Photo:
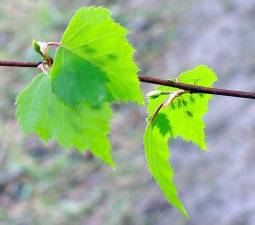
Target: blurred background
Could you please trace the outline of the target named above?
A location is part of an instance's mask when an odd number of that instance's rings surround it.
[[[133,105],[114,105],[114,115],[111,125],[112,129],[111,136],[113,157],[117,165],[117,169],[113,171],[98,160],[88,155],[86,157],[73,151],[63,151],[54,142],[44,146],[35,136],[23,137],[15,119],[15,99],[17,95],[39,71],[31,68],[6,68],[0,67],[0,224],[25,225],[102,225],[216,225],[255,225],[255,101],[251,100],[217,96],[210,103],[210,111],[206,116],[208,153],[200,151],[193,145],[177,140],[171,142],[171,161],[175,170],[175,181],[180,192],[180,196],[192,218],[189,222],[175,209],[168,204],[149,174],[146,165],[143,146],[143,133],[145,126],[146,109]],[[72,15],[80,6],[101,5],[111,8],[115,19],[131,30],[129,38],[137,50],[136,58],[143,74],[164,78],[170,78],[199,64],[207,64],[216,71],[220,79],[215,86],[226,88],[255,91],[255,0],[191,0],[187,1],[173,0],[110,0],[106,1],[56,0],[0,0],[0,59],[11,60],[39,60],[38,56],[32,51],[31,44],[33,38],[43,41],[58,41]],[[154,85],[142,84],[145,93],[152,89]]]

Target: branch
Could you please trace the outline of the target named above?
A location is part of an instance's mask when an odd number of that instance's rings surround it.
[[[231,90],[216,88],[212,88],[195,85],[183,83],[160,79],[152,77],[146,76],[139,76],[138,78],[141,82],[155,84],[172,87],[178,88],[183,90],[188,91],[191,93],[200,93],[217,95],[226,96],[237,97],[242,98],[255,99],[255,92],[251,92],[241,91]],[[0,59],[0,66],[15,67],[37,67],[43,62],[34,62],[14,61],[1,61]]]
[[[13,67],[37,67],[43,62],[31,62],[15,61],[4,61],[0,60],[0,66]]]
[[[184,90],[188,91],[191,93],[201,93],[217,95],[227,96],[243,98],[255,99],[255,92],[251,92],[241,91],[231,90],[216,88],[205,87],[201,86],[183,83],[160,79],[146,76],[140,76],[139,79],[142,82],[156,84],[166,86],[175,87]]]

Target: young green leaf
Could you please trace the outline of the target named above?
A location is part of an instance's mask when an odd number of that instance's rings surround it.
[[[162,135],[162,132],[159,127],[147,126],[144,137],[145,153],[148,165],[149,170],[151,174],[155,179],[166,198],[172,205],[178,209],[188,218],[189,218],[188,214],[183,206],[182,202],[179,199],[177,191],[174,183],[173,176],[173,169],[169,163],[169,158],[170,156],[168,146],[168,141],[169,135]],[[169,121],[164,121],[167,122]]]
[[[186,216],[188,216],[182,205],[178,197],[173,180],[173,174],[172,169],[167,162],[169,161],[169,155],[167,151],[167,144],[169,139],[172,138],[180,137],[186,141],[190,141],[199,146],[201,149],[206,150],[205,133],[204,131],[205,125],[202,118],[208,109],[208,102],[212,97],[211,95],[183,93],[172,101],[167,107],[161,107],[154,121],[151,121],[148,125],[145,132],[144,141],[146,156],[149,169],[152,175],[155,179],[169,202],[178,209]],[[210,87],[217,80],[217,76],[209,67],[201,65],[182,74],[177,78],[180,82],[193,84]],[[162,95],[158,97],[149,99],[148,112],[149,112],[148,119],[150,121],[158,107],[169,98],[168,96]],[[175,91],[178,89],[175,88],[159,86],[156,90],[165,91]]]
[[[37,133],[43,141],[47,142],[51,139],[56,140],[59,144],[65,148],[75,148],[81,151],[88,149],[96,156],[100,158],[108,164],[114,166],[110,153],[110,144],[107,135],[109,131],[109,121],[112,114],[111,109],[108,103],[104,103],[98,108],[93,108],[86,103],[82,103],[75,107],[71,107],[58,98],[53,92],[52,94],[49,78],[44,74],[40,74],[34,78],[30,85],[21,92],[17,99],[17,110],[16,114],[20,126],[25,133]]]
[[[41,48],[39,42],[35,40],[32,41],[32,46],[36,52],[40,54],[41,55],[43,55],[41,51]]]
[[[143,103],[143,99],[137,76],[138,68],[133,59],[134,49],[126,38],[127,30],[112,19],[108,9],[101,7],[89,7],[87,8],[81,8],[72,19],[67,28],[61,40],[61,46],[57,51],[54,61],[53,67],[50,73],[53,92],[57,94],[62,100],[71,105],[75,105],[81,102],[86,102],[93,106],[98,106],[105,101],[120,101],[124,102],[131,101],[141,104]]]
[[[204,131],[205,125],[203,119],[203,117],[208,110],[208,101],[214,97],[208,94],[193,94],[185,93],[174,100],[170,107],[160,109],[160,112],[166,115],[172,128],[171,132],[173,137],[175,138],[179,136],[186,141],[191,141],[205,151],[207,149],[205,139],[205,135]],[[217,76],[211,69],[203,65],[201,65],[181,74],[178,78],[179,82],[192,84],[199,85],[207,87],[211,87],[213,83],[217,80]],[[168,96],[162,95],[157,98],[149,100],[148,110],[149,112],[149,117],[154,113],[160,104],[168,98]],[[163,86],[159,86],[156,90],[165,91],[174,91],[178,89],[170,87]]]

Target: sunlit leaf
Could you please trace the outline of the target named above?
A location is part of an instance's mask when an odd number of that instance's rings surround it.
[[[185,93],[178,97],[167,107],[162,107],[155,119],[152,123],[147,126],[145,133],[144,140],[146,156],[149,169],[152,175],[155,179],[169,202],[178,209],[186,216],[188,216],[180,201],[177,194],[173,179],[173,173],[169,160],[168,140],[171,138],[181,137],[184,141],[190,141],[199,146],[201,149],[206,150],[205,134],[204,130],[205,126],[203,118],[208,109],[208,102],[212,97],[211,95],[199,94],[193,94]],[[181,74],[178,78],[179,82],[187,83],[210,87],[217,79],[216,74],[206,66],[200,66]],[[162,95],[158,97],[149,99],[148,113],[149,111],[148,120],[149,122],[157,109],[169,96]],[[175,91],[178,89],[175,88],[159,86],[156,90],[169,91]]]
[[[58,98],[51,90],[50,82],[46,74],[39,74],[24,91],[21,92],[17,99],[17,118],[21,128],[26,133],[37,133],[40,138],[44,141],[55,140],[64,148],[75,148],[83,152],[88,149],[96,156],[100,158],[111,166],[114,166],[110,153],[110,144],[107,135],[109,131],[109,121],[112,115],[110,107],[108,103],[104,103],[100,108],[93,108],[86,103],[82,103],[76,107],[71,107]]]
[[[88,7],[79,9],[69,24],[61,40],[61,46],[57,51],[51,73],[51,77],[53,92],[57,94],[60,98],[70,105],[74,105],[81,102],[87,102],[93,106],[99,106],[103,101],[125,102],[130,101],[141,104],[144,103],[137,76],[138,68],[133,59],[134,49],[128,41],[126,37],[128,31],[123,27],[112,19],[109,9],[101,7]]]

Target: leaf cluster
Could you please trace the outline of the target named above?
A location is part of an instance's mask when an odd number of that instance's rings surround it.
[[[124,103],[131,102],[144,105],[144,101],[137,74],[139,69],[133,59],[134,49],[127,39],[128,30],[113,20],[109,10],[102,7],[80,8],[71,20],[64,33],[54,58],[53,65],[48,65],[49,69],[37,75],[33,80],[19,95],[16,102],[17,106],[17,117],[20,127],[26,134],[35,133],[45,142],[54,140],[64,148],[74,148],[82,152],[89,150],[96,156],[112,167],[115,165],[111,155],[111,146],[108,137],[110,130],[110,120],[112,116],[111,103],[119,102]],[[147,126],[145,132],[144,139],[145,153],[150,173],[154,178],[168,201],[188,218],[188,214],[179,198],[174,182],[174,172],[169,162],[170,154],[168,146],[169,139],[180,137],[186,141],[191,141],[202,149],[206,150],[203,116],[208,111],[208,102],[212,97],[211,95],[195,94],[169,87],[159,86],[149,94]],[[198,66],[191,70],[181,74],[177,80],[184,83],[193,84],[209,87],[218,79],[215,73],[206,66]],[[34,48],[44,59],[47,55],[47,45],[33,42]]]

